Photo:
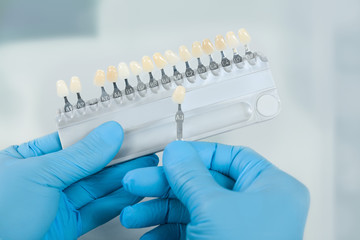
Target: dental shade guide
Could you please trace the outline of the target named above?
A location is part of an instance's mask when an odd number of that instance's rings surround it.
[[[179,54],[180,58],[185,62],[186,71],[185,69],[185,75],[187,79],[190,83],[194,83],[196,78],[195,73],[195,71],[191,68],[189,64],[189,60],[191,60],[192,56],[190,52],[189,51],[186,46],[183,45],[179,47]]]
[[[171,86],[171,82],[172,84],[170,77],[165,73],[164,69],[167,64],[167,62],[163,56],[162,57],[161,53],[155,53],[153,56],[154,61],[156,66],[160,69],[161,73],[161,79],[160,81],[163,87],[168,90]]]
[[[213,59],[212,55],[215,50],[215,49],[212,43],[209,39],[204,39],[202,43],[202,48],[205,53],[209,56],[209,68],[213,74],[214,75],[218,75],[220,71],[219,64],[213,60]]]
[[[230,72],[232,68],[232,66],[230,60],[225,56],[224,52],[227,46],[224,38],[222,35],[217,35],[215,39],[215,46],[218,51],[220,51],[221,55],[221,65],[225,71]]]
[[[97,98],[83,100],[80,95],[81,89],[80,78],[72,77],[70,84],[71,93],[76,94],[77,101],[74,106],[70,103],[69,92],[65,82],[61,79],[57,83],[57,93],[65,102],[62,108],[58,110],[58,114],[56,118],[59,135],[63,148],[70,146],[84,137],[102,123],[113,120],[121,124],[124,130],[124,141],[120,150],[110,165],[129,160],[138,157],[163,150],[167,144],[174,140],[198,140],[246,126],[272,119],[280,112],[280,99],[269,67],[268,58],[264,54],[249,50],[250,36],[245,29],[239,29],[237,38],[234,32],[227,32],[225,38],[221,35],[217,35],[215,39],[215,47],[209,39],[192,42],[191,51],[184,45],[180,46],[178,55],[170,50],[153,54],[152,59],[148,56],[144,56],[140,62],[133,61],[128,64],[121,62],[117,67],[109,66],[106,73],[102,70],[97,70],[94,79],[94,84],[101,89],[101,95]],[[106,79],[113,85],[113,93],[109,95],[105,89]],[[125,83],[124,89],[120,89],[116,83],[119,79]],[[228,51],[232,49],[232,56],[228,58]],[[186,127],[183,128],[184,118],[186,114]],[[239,50],[240,43],[244,48],[244,52]],[[177,105],[177,111],[174,110],[174,101]],[[216,50],[221,54],[219,59]],[[186,100],[184,100],[186,88]],[[133,81],[137,83],[132,86]]]
[[[129,65],[132,73],[136,76],[137,82],[137,87],[136,87],[138,92],[141,97],[143,97],[146,95],[147,91],[147,87],[145,83],[141,81],[140,74],[141,74],[143,70],[141,66],[138,62],[134,61],[131,61]]]
[[[110,100],[110,96],[109,95],[106,91],[104,87],[105,83],[105,72],[102,70],[97,70],[94,78],[94,82],[95,86],[100,87],[101,91],[100,101],[103,102],[109,101]],[[108,67],[111,69],[112,69],[112,66]]]
[[[243,28],[239,30],[238,33],[240,41],[244,46],[245,50],[245,56],[248,61],[251,65],[254,65],[256,62],[256,54],[249,50],[248,44],[250,43],[251,39],[251,38],[247,31]]]
[[[112,97],[115,99],[117,99],[122,97],[122,94],[118,87],[116,81],[117,83],[118,78],[118,74],[117,70],[115,66],[109,66],[107,69],[107,75],[106,73],[107,80],[113,84],[113,90]]]
[[[73,106],[72,105],[68,100],[69,91],[66,84],[64,80],[58,80],[56,84],[57,88],[57,95],[60,97],[64,98],[65,105],[64,106],[64,112],[71,112],[73,110]]]
[[[177,131],[175,132],[177,133],[176,140],[183,140],[183,130],[184,114],[182,110],[181,105],[183,103],[185,96],[185,91],[186,93],[185,87],[181,86],[177,86],[175,90],[172,95],[172,98],[173,102],[177,103],[178,107],[178,110],[175,115],[176,127]]]
[[[167,50],[164,55],[167,60],[167,61],[171,66],[172,64],[173,70],[173,79],[176,84],[177,85],[181,85],[183,82],[183,75],[177,70],[176,65],[179,61],[180,60],[178,56],[172,51],[171,50]]]
[[[142,59],[143,70],[144,69],[147,73],[148,71],[149,77],[149,86],[151,90],[153,93],[157,93],[159,89],[160,85],[159,87],[158,79],[157,81],[153,76],[152,72],[154,69],[154,65],[150,57],[146,56],[145,55]]]
[[[202,63],[200,58],[203,54],[203,52],[202,47],[200,42],[196,41],[192,44],[192,55],[196,58],[198,63],[197,72],[202,79],[206,79],[207,77],[207,69]]]
[[[85,101],[82,99],[80,94],[81,90],[81,83],[79,78],[75,76],[74,75],[71,79],[70,86],[70,90],[71,92],[76,94],[77,96],[77,101],[76,105],[75,105],[77,109],[81,109],[85,107]]]
[[[135,92],[134,88],[130,85],[128,79],[130,75],[130,71],[126,63],[122,62],[120,62],[118,67],[119,71],[119,77],[122,79],[124,79],[125,85],[125,90],[124,90],[126,98],[131,101],[132,100],[135,98]]]
[[[244,66],[244,62],[242,57],[238,54],[237,48],[239,45],[240,44],[238,39],[236,37],[234,32],[230,31],[226,34],[227,45],[231,48],[232,48],[233,52],[233,62],[238,68],[242,68]]]

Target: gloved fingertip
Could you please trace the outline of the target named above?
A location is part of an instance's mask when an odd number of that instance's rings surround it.
[[[131,192],[132,187],[136,181],[136,173],[139,169],[143,169],[141,168],[138,168],[131,170],[125,174],[125,175],[122,180],[122,185],[126,191]],[[153,154],[151,155],[150,155],[138,158],[138,160],[141,160],[144,165],[143,167],[145,168],[150,167],[154,167],[158,165],[159,161],[159,159],[157,155]],[[134,176],[135,174],[135,178]]]
[[[123,178],[122,181],[122,185],[123,187],[126,191],[131,193],[131,190],[135,180],[134,179],[132,176],[133,176],[133,173],[132,173],[134,170],[127,172],[126,174]]]
[[[150,161],[151,159],[152,163],[151,165],[153,166],[157,166],[159,162],[159,159],[157,155],[156,154],[152,154],[144,157],[147,157]]]
[[[133,220],[132,216],[134,212],[134,210],[132,206],[127,206],[121,211],[120,216],[120,221],[122,225],[126,228],[131,228],[133,225]]]

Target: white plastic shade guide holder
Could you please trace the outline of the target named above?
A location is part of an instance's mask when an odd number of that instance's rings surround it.
[[[195,78],[190,81],[183,81],[182,86],[186,87],[186,96],[182,106],[185,117],[183,131],[183,139],[194,141],[235,129],[274,118],[280,111],[280,99],[266,58],[255,53],[257,60],[250,63],[245,61],[241,68],[235,66],[231,58],[230,63],[234,65],[231,70],[220,67],[220,71],[215,74],[208,74],[204,80],[195,70]],[[176,139],[176,127],[175,114],[178,106],[172,101],[172,93],[177,86],[175,77],[171,74],[169,83],[166,87],[161,87],[156,91],[148,91],[145,97],[136,91],[133,99],[122,98],[122,101],[117,101],[113,96],[105,103],[98,98],[87,101],[85,106],[81,112],[76,107],[71,111],[58,110],[57,122],[58,130],[62,146],[66,148],[83,138],[99,125],[108,121],[116,121],[121,124],[124,130],[124,140],[121,149],[109,165],[111,165],[145,155],[162,151],[166,145]],[[149,82],[145,86],[149,89]],[[180,73],[185,77],[185,73]],[[60,95],[65,97],[65,93]],[[205,67],[210,70],[209,66]]]

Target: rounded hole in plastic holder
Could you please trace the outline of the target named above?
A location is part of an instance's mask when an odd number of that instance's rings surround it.
[[[270,117],[276,115],[279,111],[280,107],[278,99],[271,95],[267,94],[266,94],[264,95],[263,95],[258,98],[256,106],[257,106],[257,112],[263,116],[268,117]]]

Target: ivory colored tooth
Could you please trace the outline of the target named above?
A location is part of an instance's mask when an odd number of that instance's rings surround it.
[[[68,88],[64,80],[58,80],[56,84],[57,90],[57,95],[60,97],[64,97],[68,96],[69,92]]]
[[[192,56],[190,52],[189,51],[186,46],[183,45],[179,47],[179,55],[181,59],[185,62],[190,60]]]
[[[145,56],[142,58],[142,62],[143,68],[146,72],[152,72],[154,68],[153,62],[152,61],[150,57],[149,56]]]
[[[121,64],[120,62],[118,67],[119,71],[119,76],[121,79],[125,79],[129,78],[130,74],[130,71],[126,63],[125,62],[121,62]]]
[[[177,64],[179,61],[179,57],[172,51],[170,50],[166,50],[164,56],[165,54],[165,57],[169,63],[169,64],[173,66]]]
[[[226,33],[226,39],[227,43],[230,48],[235,48],[239,45],[239,41],[236,36],[234,32],[230,31]]]
[[[80,93],[81,91],[81,83],[79,77],[75,76],[74,75],[71,79],[70,86],[70,91],[73,93]]]
[[[99,87],[100,87],[104,86],[105,82],[105,72],[102,70],[97,70],[94,78],[94,84]]]
[[[210,40],[208,39],[204,39],[202,43],[202,48],[204,52],[208,55],[212,54],[214,51],[214,46]]]
[[[118,74],[117,70],[115,66],[109,66],[107,69],[107,78],[109,82],[116,82],[118,78]]]
[[[216,49],[220,51],[224,51],[226,48],[226,43],[224,37],[221,35],[217,35],[215,39],[215,45]]]
[[[197,41],[195,41],[192,45],[192,54],[195,58],[199,58],[201,57],[203,53],[201,45],[201,43]]]
[[[173,93],[172,98],[173,101],[178,104],[182,104],[184,100],[186,91],[185,87],[181,86],[177,86]]]
[[[239,30],[238,33],[240,42],[244,45],[246,45],[251,41],[251,37],[250,36],[246,30],[246,29],[243,28]]]
[[[140,74],[141,74],[142,70],[142,69],[141,65],[137,62],[135,61],[131,61],[129,65],[130,67],[131,72],[136,76]]]
[[[154,61],[156,65],[159,69],[163,69],[167,64],[167,62],[163,56],[159,53],[158,52],[154,54],[153,57]]]

